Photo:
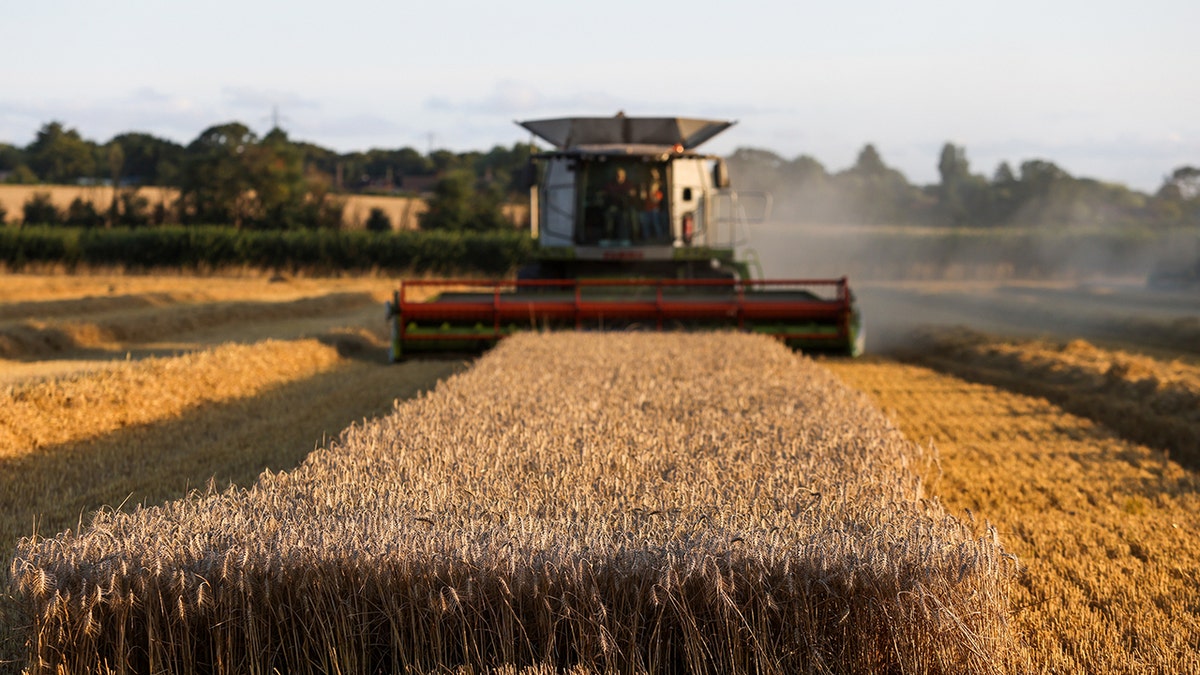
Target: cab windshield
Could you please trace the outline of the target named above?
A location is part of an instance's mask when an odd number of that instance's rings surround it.
[[[621,161],[591,162],[582,167],[580,191],[583,200],[582,209],[583,216],[578,237],[580,244],[604,246],[623,246],[671,243],[666,182],[667,172],[666,162]]]

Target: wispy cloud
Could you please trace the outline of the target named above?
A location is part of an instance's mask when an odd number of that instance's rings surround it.
[[[564,111],[591,110],[593,114],[602,114],[609,111],[614,112],[628,102],[616,96],[601,92],[575,92],[558,95],[546,95],[532,85],[512,80],[500,81],[487,95],[481,98],[456,100],[444,97],[431,97],[426,99],[424,107],[430,111],[493,116],[505,116],[535,114],[548,111]]]
[[[269,110],[276,106],[287,109],[297,109],[314,110],[322,107],[318,101],[293,92],[268,88],[240,86],[226,86],[221,89],[224,104],[233,108],[259,110]]]
[[[20,145],[30,142],[41,127],[51,121],[59,121],[69,128],[77,129],[84,137],[101,142],[126,131],[141,131],[166,137],[179,142],[188,142],[204,129],[220,120],[223,114],[220,108],[189,97],[182,97],[144,86],[116,96],[96,99],[75,98],[56,100],[48,99],[22,103],[0,102],[0,139]]]

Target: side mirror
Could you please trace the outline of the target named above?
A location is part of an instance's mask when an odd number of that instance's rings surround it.
[[[727,166],[724,159],[717,159],[713,167],[713,182],[715,187],[719,189],[725,189],[730,187],[731,183],[728,172]]]

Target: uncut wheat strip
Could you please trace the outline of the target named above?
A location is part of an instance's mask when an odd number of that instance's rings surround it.
[[[918,644],[942,635],[942,650],[981,657],[968,629],[936,623],[983,615],[997,620],[998,595],[1006,574],[998,541],[980,540],[921,496],[919,483],[907,468],[915,451],[879,413],[820,369],[766,340],[734,336],[531,336],[514,339],[430,395],[401,406],[388,418],[352,430],[291,474],[266,477],[252,490],[199,497],[128,515],[104,515],[82,535],[26,544],[12,569],[43,621],[60,621],[61,596],[125,598],[112,584],[162,594],[163,584],[182,572],[195,583],[178,583],[179,612],[206,610],[193,588],[252,587],[302,605],[303,595],[287,596],[307,570],[338,567],[354,588],[393,588],[398,580],[425,581],[428,601],[445,607],[448,587],[459,606],[491,597],[448,584],[465,570],[521,596],[525,607],[557,582],[615,603],[599,589],[625,588],[622,579],[649,579],[638,588],[684,588],[689,577],[751,589],[764,577],[824,585],[826,593],[850,608],[857,594],[909,621],[919,609],[926,621],[906,634],[904,624],[888,627]],[[117,575],[97,559],[119,560],[134,573]],[[614,582],[586,582],[585,567]],[[722,555],[726,572],[711,572]],[[487,616],[486,601],[473,614]]]
[[[249,345],[230,344],[174,357],[159,357],[125,363],[118,367],[55,380],[12,386],[0,393],[0,458],[14,458],[46,447],[101,435],[125,426],[172,418],[201,404],[253,396],[267,388],[306,377],[334,368],[338,361],[337,349],[315,340],[278,341],[270,340]]]

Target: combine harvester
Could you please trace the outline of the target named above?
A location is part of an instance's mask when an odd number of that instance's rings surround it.
[[[531,230],[538,243],[533,259],[511,280],[420,280],[403,282],[387,308],[392,327],[391,361],[416,353],[480,350],[519,330],[738,330],[772,335],[796,349],[859,355],[864,339],[861,319],[846,279],[752,280],[749,261],[735,259],[735,246],[747,238],[743,205],[731,187],[723,158],[696,153],[694,148],[731,126],[734,122],[680,118],[639,118],[620,115],[609,118],[562,118],[518,123],[556,149],[533,156],[541,177],[531,187]],[[761,195],[764,214],[770,198]]]

